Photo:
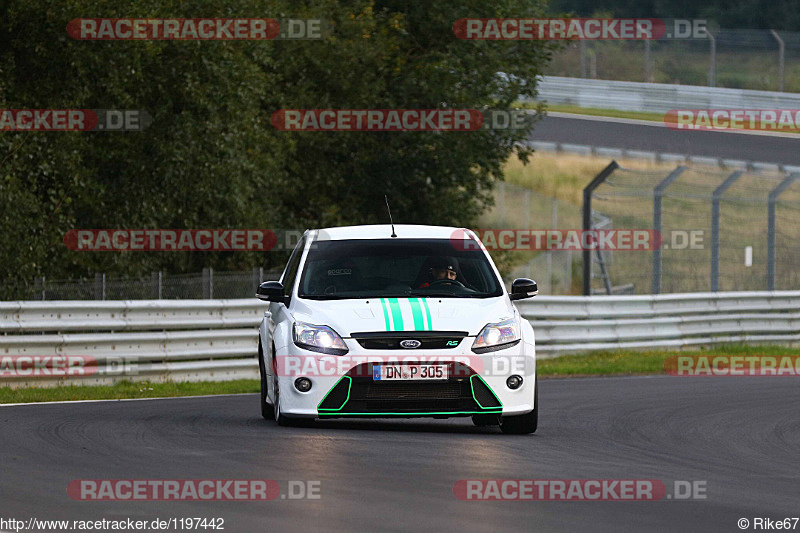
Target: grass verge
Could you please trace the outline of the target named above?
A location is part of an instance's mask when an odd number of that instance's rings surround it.
[[[668,357],[679,355],[771,356],[798,356],[798,348],[778,346],[752,346],[731,344],[712,348],[693,351],[633,351],[623,350],[596,352],[586,355],[570,355],[537,361],[537,371],[541,377],[566,377],[591,376],[665,374],[664,363]]]
[[[668,357],[678,355],[736,355],[753,356],[764,355],[779,356],[783,355],[798,356],[797,347],[728,345],[696,351],[632,351],[626,350],[597,352],[586,355],[570,355],[549,359],[542,359],[537,362],[537,368],[540,378],[664,374],[664,362]],[[109,386],[65,386],[54,388],[31,388],[11,389],[0,386],[0,403],[28,403],[58,401],[153,398],[226,394],[259,393],[259,382],[255,380],[237,380],[224,382],[197,382],[177,383],[123,382]]]
[[[51,388],[24,388],[12,389],[5,387],[0,387],[0,404],[12,403],[112,399],[131,399],[247,393],[259,392],[260,383],[256,380],[236,380],[220,382],[168,382],[164,383],[123,381],[113,385],[95,386],[63,386]]]
[[[539,194],[565,201],[577,207],[582,205],[583,190],[599,172],[611,162],[611,158],[607,157],[536,151],[527,164],[523,164],[516,155],[512,155],[506,162],[503,169],[506,182],[518,186],[528,188]],[[665,176],[678,165],[672,163],[620,158],[616,160],[623,168],[646,171],[662,171]]]
[[[598,116],[614,118],[631,119],[658,122],[664,124],[664,113],[628,111],[623,111],[611,109],[591,108],[587,108],[574,105],[556,104],[547,104],[547,112],[555,112],[568,113],[592,116]]]
[[[579,115],[639,120],[664,124],[665,113],[644,112],[634,111],[626,111],[611,109],[581,107],[576,105],[558,104],[552,104],[548,103],[546,106],[546,112],[554,112],[567,113]],[[515,107],[526,109],[534,109],[538,103],[531,103],[524,102],[517,103]],[[781,129],[779,133],[790,133],[799,134],[800,130],[796,129]],[[736,131],[750,131],[742,128]],[[768,132],[771,130],[762,130]]]
[[[546,103],[546,112],[555,112],[594,116],[651,121],[664,123],[664,114],[651,112],[625,111],[612,109],[583,107],[576,105]],[[517,102],[513,107],[524,109],[535,109],[539,102]]]

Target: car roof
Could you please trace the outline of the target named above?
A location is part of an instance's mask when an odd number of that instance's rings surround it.
[[[391,238],[393,227],[389,224],[348,226],[325,228],[317,230],[316,240],[338,240],[361,239],[370,240]],[[469,239],[474,237],[470,230],[463,228],[440,226],[395,224],[394,229],[398,239]]]

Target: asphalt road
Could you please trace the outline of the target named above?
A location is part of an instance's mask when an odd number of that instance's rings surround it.
[[[601,117],[582,118],[555,113],[547,116],[537,125],[531,138],[538,141],[569,143],[594,146],[711,157],[793,165],[800,165],[800,136],[783,136],[734,132],[696,131],[676,131],[659,124],[649,125],[638,123],[619,122]]]
[[[310,428],[282,428],[257,416],[258,395],[246,395],[160,400],[12,406],[0,407],[2,470],[0,477],[0,517],[80,520],[121,518],[222,517],[227,532],[353,530],[495,531],[500,530],[573,531],[738,531],[737,519],[800,517],[800,383],[794,378],[688,378],[648,377],[549,380],[541,382],[539,431],[531,436],[507,436],[492,428],[475,428],[468,419],[383,421],[324,421]],[[321,480],[319,500],[252,502],[107,502],[71,500],[65,489],[72,479],[275,479],[285,491],[288,480]],[[675,480],[706,481],[706,500],[550,502],[459,501],[452,491],[457,479],[481,479],[656,479],[664,481],[670,494]]]

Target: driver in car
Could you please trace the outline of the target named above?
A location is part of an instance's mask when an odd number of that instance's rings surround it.
[[[457,281],[457,273],[458,263],[455,258],[433,257],[430,261],[429,281],[423,283],[418,288],[430,287],[431,283],[440,280],[444,280]]]

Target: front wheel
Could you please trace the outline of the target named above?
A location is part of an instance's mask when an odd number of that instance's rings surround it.
[[[538,396],[538,376],[535,380],[534,409],[530,412],[522,415],[512,416],[505,416],[500,418],[500,427],[503,433],[510,434],[528,434],[533,433],[537,430],[538,422],[538,409],[539,405]]]
[[[273,412],[275,421],[281,426],[286,426],[290,425],[289,419],[281,413],[280,404],[280,393],[278,380],[277,373],[274,377],[273,385],[274,397]]]
[[[272,410],[275,420],[279,426],[302,427],[307,427],[313,424],[313,419],[297,418],[288,417],[282,414],[281,410],[280,389],[277,377],[277,371],[274,377],[274,405],[272,406]]]
[[[274,411],[273,406],[267,403],[267,378],[263,360],[263,349],[259,343],[258,359],[259,357],[259,369],[261,385],[261,392],[260,396],[261,408],[261,414],[263,418],[269,420],[274,418]]]

